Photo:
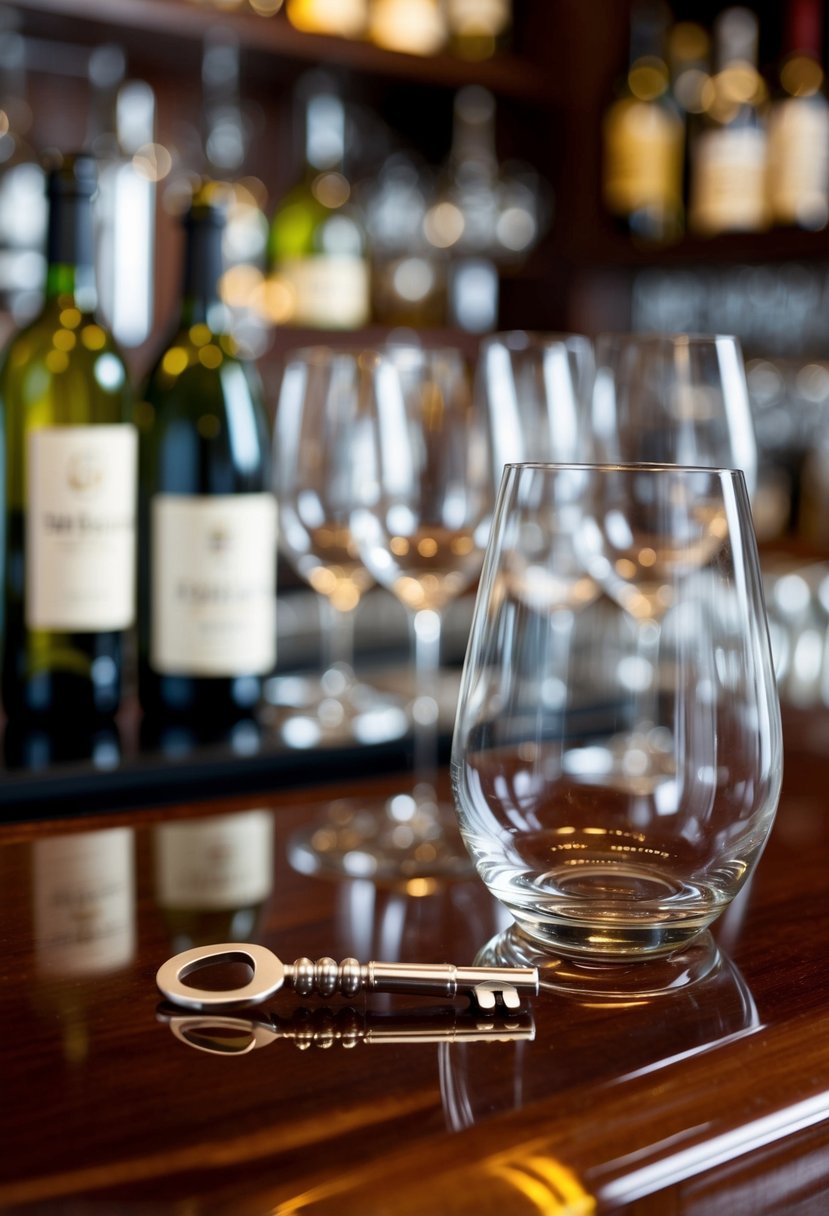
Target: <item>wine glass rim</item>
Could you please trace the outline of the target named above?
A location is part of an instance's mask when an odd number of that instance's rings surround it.
[[[596,472],[644,472],[682,474],[696,474],[703,473],[711,475],[744,476],[743,470],[735,467],[721,466],[687,465],[663,462],[554,462],[529,461],[525,462],[505,462],[504,470],[515,470],[530,469],[548,472],[563,471]]]
[[[576,332],[558,331],[547,331],[517,327],[488,334],[481,342],[481,347],[499,344],[506,345],[508,349],[519,350],[526,349],[534,345],[577,345],[591,348],[592,342],[588,335]]]
[[[322,342],[305,344],[285,352],[283,359],[285,366],[298,361],[309,363],[326,363],[338,359],[349,359],[355,362],[370,360],[380,361],[385,352],[378,346],[331,344]]]
[[[604,331],[596,335],[595,342],[597,347],[604,344],[614,344],[646,345],[669,344],[677,346],[689,346],[714,345],[725,342],[735,344],[739,343],[738,335],[731,333],[703,332],[661,331],[644,332]]]

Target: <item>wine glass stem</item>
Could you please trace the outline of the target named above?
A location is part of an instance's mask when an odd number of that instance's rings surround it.
[[[658,621],[651,619],[637,623],[637,648],[638,656],[643,668],[642,690],[638,703],[638,727],[647,730],[658,724],[658,705],[659,691],[658,668],[661,629]]]
[[[434,790],[436,785],[438,750],[438,680],[440,668],[440,651],[442,618],[436,610],[422,608],[413,615],[412,622],[414,639],[415,695],[412,712],[413,716],[413,764],[416,783],[428,785]]]
[[[335,668],[351,679],[353,675],[354,640],[354,613],[342,611],[334,606],[333,602],[326,596],[320,596],[320,625],[321,633],[320,644],[323,673]]]

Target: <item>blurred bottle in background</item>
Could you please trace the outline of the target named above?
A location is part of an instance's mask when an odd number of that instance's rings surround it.
[[[487,59],[505,48],[512,25],[512,0],[445,0],[446,17],[448,25],[450,50],[462,58],[476,61]]]
[[[90,120],[86,147],[98,162],[98,193],[95,201],[96,263],[100,312],[119,344],[125,348],[140,346],[149,336],[154,322],[156,190],[146,159],[137,154],[154,144],[155,100],[152,88],[146,82],[125,80],[126,60],[122,48],[107,43],[94,49],[89,56]]]
[[[496,105],[493,93],[479,85],[468,85],[459,90],[454,97],[451,146],[448,158],[441,170],[432,203],[424,217],[424,230],[428,243],[447,258],[447,311],[445,323],[469,332],[484,333],[497,327],[499,302],[499,277],[502,266],[520,264],[542,235],[549,218],[550,192],[532,168],[520,162],[499,163],[496,148]]]
[[[767,185],[771,219],[774,224],[816,230],[824,227],[829,219],[829,103],[825,94],[822,61],[822,0],[789,0],[786,12],[785,56],[780,67],[778,85],[770,110]]]
[[[673,24],[668,34],[667,51],[672,97],[683,124],[682,187],[684,214],[687,218],[691,177],[691,150],[695,145],[711,90],[711,39],[707,30],[696,22],[684,21]]]
[[[678,238],[683,231],[682,170],[684,138],[683,123],[670,89],[670,75],[665,56],[670,12],[660,0],[636,0],[631,15],[629,66],[626,77],[603,120],[603,192],[606,208],[623,223],[634,237],[646,242],[666,242]]]
[[[384,324],[407,326],[442,326],[446,319],[446,293],[447,255],[425,239],[424,223],[434,187],[431,172],[412,154],[400,150],[391,154],[365,187],[363,207],[370,250],[372,313],[375,320]]]
[[[389,50],[418,55],[431,55],[439,53],[446,44],[448,33],[445,11],[441,0],[371,0],[369,14],[368,35],[375,44]]]
[[[270,322],[262,302],[267,263],[268,221],[265,214],[267,191],[261,180],[244,172],[253,133],[253,120],[244,105],[241,90],[241,53],[238,39],[233,31],[218,24],[206,35],[202,58],[202,144],[204,152],[202,171],[208,178],[227,183],[227,213],[223,241],[224,270],[221,291],[227,314],[228,331],[233,337],[242,356],[254,358],[261,356],[269,346]]]
[[[0,341],[4,341],[11,331],[34,317],[42,304],[43,292],[47,214],[44,171],[28,138],[32,122],[32,112],[27,99],[25,42],[18,30],[19,19],[14,10],[3,7],[0,11]]]
[[[370,313],[369,265],[364,227],[352,199],[352,186],[345,165],[347,108],[333,77],[321,72],[312,72],[301,79],[296,95],[297,110],[304,120],[304,162],[299,180],[277,206],[271,221],[269,243],[272,277],[282,293],[285,322],[293,325],[337,329],[356,329],[367,323]]]
[[[368,0],[287,0],[285,11],[290,22],[294,27],[305,32],[337,35],[343,37],[358,38],[365,32],[368,16]]]
[[[499,279],[495,261],[499,198],[498,164],[495,145],[495,101],[493,95],[481,86],[469,85],[458,91],[454,100],[451,148],[434,203],[425,217],[425,232],[430,243],[438,249],[446,250],[449,256],[448,281],[448,323],[470,332],[486,332],[496,327],[499,301]]]
[[[766,186],[767,136],[766,118],[767,88],[757,69],[758,39],[758,17],[746,7],[732,7],[720,12],[714,24],[715,74],[711,81],[703,122],[691,152],[692,179],[689,222],[693,232],[710,237],[722,232],[761,231],[769,225]]]

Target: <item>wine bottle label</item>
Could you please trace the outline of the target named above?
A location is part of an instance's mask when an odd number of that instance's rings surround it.
[[[362,258],[350,256],[327,256],[318,255],[306,258],[286,258],[279,265],[279,277],[291,292],[292,304],[291,320],[294,324],[337,329],[353,329],[366,324],[369,318],[370,300],[369,271],[367,262]]]
[[[135,954],[134,834],[132,828],[116,828],[38,840],[33,844],[34,934],[38,970],[43,974],[69,976],[89,975],[128,966]]]
[[[767,207],[765,181],[767,144],[765,132],[756,126],[703,132],[698,139],[694,159],[694,173],[691,218],[693,229],[708,236],[727,231],[759,231],[767,226]]]
[[[790,98],[778,102],[773,110],[769,126],[769,160],[767,181],[773,219],[781,223],[813,228],[823,227],[829,217],[829,108],[824,104],[813,104],[808,100]]]
[[[615,104],[605,118],[604,194],[610,211],[625,216],[647,206],[673,207],[679,204],[681,192],[682,126],[676,116],[654,104],[625,100]]]
[[[71,630],[81,632],[127,629],[134,621],[135,513],[137,458],[137,432],[130,424],[38,428],[29,433],[27,450],[26,575],[25,619],[28,629]]]
[[[254,810],[236,815],[215,816],[205,820],[162,824],[156,829],[155,850],[156,894],[159,905],[164,908],[185,908],[208,911],[248,907],[263,902],[272,891],[274,834],[273,813],[263,810]]]
[[[152,547],[151,666],[160,673],[225,677],[268,673],[275,663],[276,619],[277,506],[272,493],[207,496],[156,495],[152,502]]]

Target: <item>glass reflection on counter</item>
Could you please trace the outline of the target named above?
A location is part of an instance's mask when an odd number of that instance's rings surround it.
[[[157,826],[153,831],[155,896],[175,952],[199,945],[228,941],[246,941],[254,938],[264,908],[274,888],[274,821],[272,812],[260,808],[239,813],[215,816],[200,820],[167,822]]]
[[[587,994],[546,993],[536,1006],[537,1046],[518,1042],[508,1059],[507,1053],[481,1060],[463,1043],[440,1046],[439,1064],[442,1100],[448,1126],[455,1131],[469,1127],[493,1114],[524,1107],[557,1091],[562,1092],[587,1085],[610,1086],[659,1069],[755,1032],[761,1027],[757,1008],[746,981],[728,956],[720,952],[716,965],[697,983],[661,994],[618,997]],[[541,1053],[555,1058],[542,1061]]]
[[[361,959],[418,959],[422,955],[424,943],[431,943],[431,950],[450,950],[452,963],[471,964],[482,934],[501,931],[509,922],[508,913],[493,900],[488,909],[482,909],[477,880],[447,881],[431,878],[415,878],[394,886],[380,886],[367,879],[353,879],[339,885],[334,953],[354,955]]]

